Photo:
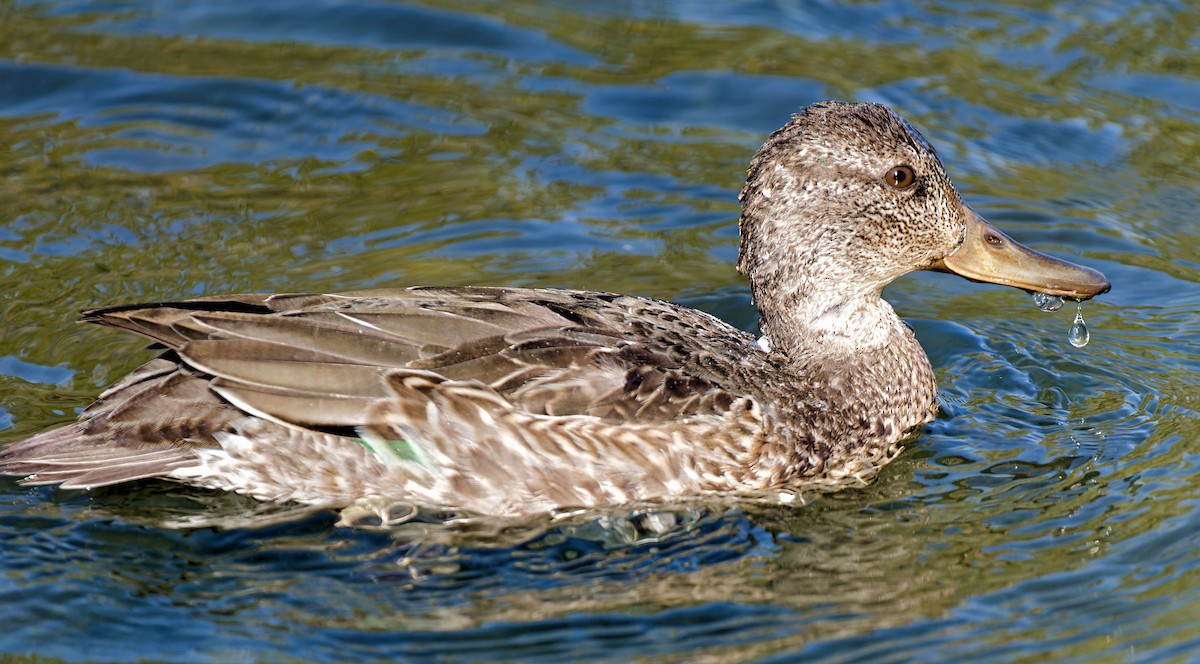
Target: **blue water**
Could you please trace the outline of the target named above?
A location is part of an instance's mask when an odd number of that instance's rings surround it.
[[[1083,306],[1093,340],[1080,350],[1066,343],[1074,307],[1045,315],[1021,292],[928,273],[905,277],[885,294],[920,337],[938,374],[943,412],[871,485],[780,507],[714,504],[591,513],[563,520],[413,522],[391,529],[344,523],[342,515],[150,482],[84,493],[0,483],[0,658],[66,660],[754,661],[1190,661],[1200,657],[1200,443],[1200,236],[1193,216],[1200,207],[1200,73],[1195,56],[1200,7],[1181,2],[554,2],[0,2],[0,441],[14,440],[70,421],[100,390],[149,357],[143,340],[72,322],[78,309],[99,304],[251,291],[328,291],[424,283],[583,287],[673,298],[753,331],[756,321],[747,288],[735,271],[737,194],[752,152],[800,106],[829,97],[891,104],[931,139],[970,204],[1021,242],[1102,269],[1114,291]]]

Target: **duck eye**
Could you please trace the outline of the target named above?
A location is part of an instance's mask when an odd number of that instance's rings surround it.
[[[889,170],[885,177],[886,182],[891,186],[898,189],[903,189],[912,185],[916,179],[916,175],[914,171],[910,166],[904,165],[900,165],[894,167]]]

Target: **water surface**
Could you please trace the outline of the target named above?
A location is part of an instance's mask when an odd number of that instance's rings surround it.
[[[753,331],[756,315],[735,268],[737,195],[750,154],[800,106],[828,97],[892,104],[934,143],[957,184],[977,210],[1025,244],[1102,269],[1115,290],[1083,308],[1093,338],[1082,350],[1066,342],[1074,307],[1043,314],[1024,293],[933,274],[912,275],[888,288],[887,297],[916,330],[938,373],[944,412],[872,485],[773,508],[718,503],[586,515],[560,522],[414,524],[383,530],[339,525],[339,516],[156,483],[86,493],[27,488],[0,479],[0,654],[70,660],[391,660],[932,661],[1186,661],[1200,651],[1200,446],[1200,239],[1195,165],[1200,162],[1200,9],[1190,3],[1044,2],[503,2],[114,2],[0,0],[0,440],[14,440],[70,421],[102,388],[149,357],[142,340],[72,323],[77,309],[98,304],[250,291],[338,290],[423,284],[587,287],[676,299]]]

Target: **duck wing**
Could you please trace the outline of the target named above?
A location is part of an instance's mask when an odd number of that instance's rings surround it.
[[[261,470],[253,461],[238,473],[262,472],[257,485],[279,484],[284,490],[248,490],[255,495],[282,497],[317,471],[299,462],[294,481],[282,482],[278,461],[305,445],[314,451],[309,460],[342,468],[329,476],[365,476],[377,470],[345,472],[350,465],[368,463],[363,445],[388,465],[390,449],[419,447],[443,469],[458,465],[463,476],[490,477],[503,457],[507,474],[535,477],[553,466],[556,474],[584,482],[611,470],[625,480],[648,473],[656,458],[687,467],[713,466],[712,476],[730,464],[723,451],[694,445],[695,437],[752,439],[759,429],[758,414],[737,377],[751,338],[708,315],[658,300],[581,291],[484,288],[414,288],[329,294],[240,295],[165,303],[105,307],[84,311],[83,320],[140,334],[164,346],[165,352],[104,392],[77,423],[0,449],[0,472],[30,476],[28,483],[87,488],[154,476],[185,478],[205,473],[205,459],[222,450],[223,442],[256,429],[254,458],[270,459]],[[431,502],[466,490],[458,486],[427,497]],[[714,459],[687,461],[702,452]],[[503,492],[504,482],[483,493]],[[401,461],[413,473],[420,466]]]
[[[696,312],[663,302],[596,292],[497,288],[414,288],[321,295],[244,295],[148,305],[107,307],[84,311],[84,320],[135,332],[166,346],[186,367],[210,377],[209,388],[244,411],[294,426],[333,432],[364,425],[375,401],[396,398],[383,377],[392,370],[422,371],[454,381],[469,381],[492,389],[518,410],[537,415],[589,415],[616,422],[658,422],[727,409],[732,400],[720,386],[721,372],[688,363],[688,355],[677,351],[688,342],[678,316],[700,316],[704,325],[725,325]]]

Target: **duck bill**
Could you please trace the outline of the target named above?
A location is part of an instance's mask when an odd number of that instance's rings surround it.
[[[964,241],[957,249],[940,260],[935,269],[948,271],[973,281],[993,283],[1046,294],[1082,300],[1107,292],[1111,284],[1099,271],[1046,255],[1023,246],[992,226],[963,203],[966,232]]]

